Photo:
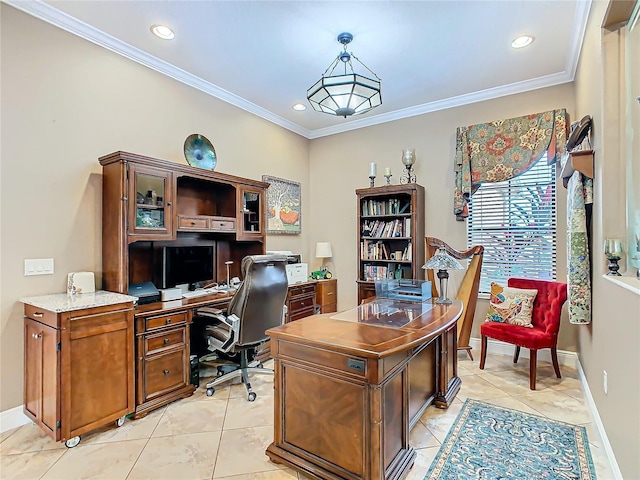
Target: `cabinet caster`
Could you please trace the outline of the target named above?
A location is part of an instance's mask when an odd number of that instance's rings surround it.
[[[209,396],[213,396],[215,392],[215,389],[212,387],[210,387],[206,389],[206,395]]]
[[[255,392],[250,392],[248,395],[248,401],[251,402],[255,401],[255,400],[257,396]]]
[[[65,441],[65,446],[68,448],[72,448],[76,446],[80,443],[81,438],[80,436],[76,436],[74,437],[69,439]]]
[[[124,425],[126,416],[123,416],[116,420],[116,426],[119,427],[123,426]]]

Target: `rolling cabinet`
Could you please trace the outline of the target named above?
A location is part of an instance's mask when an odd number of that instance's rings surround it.
[[[145,415],[151,410],[180,398],[184,398],[193,394],[195,388],[190,382],[189,342],[192,317],[192,309],[184,309],[160,314],[142,315],[136,316],[136,405],[135,412],[137,417]]]
[[[24,413],[55,441],[63,441],[70,448],[80,443],[80,435],[114,421],[119,426],[124,423],[125,416],[135,410],[134,394],[133,297],[107,292],[97,292],[76,297],[58,294],[20,299],[24,304]]]
[[[337,279],[329,279],[327,280],[319,280],[316,286],[316,303],[320,310],[320,313],[330,313],[337,312]]]

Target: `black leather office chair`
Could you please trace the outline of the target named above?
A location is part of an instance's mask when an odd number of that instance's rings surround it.
[[[216,385],[241,377],[247,389],[249,401],[254,401],[257,395],[252,391],[248,373],[273,374],[273,370],[264,368],[260,362],[254,361],[250,363],[249,355],[258,345],[267,340],[265,330],[282,324],[284,320],[284,308],[288,285],[286,271],[287,257],[282,255],[256,255],[245,257],[242,262],[242,273],[243,281],[231,300],[226,312],[206,307],[198,309],[197,315],[214,321],[205,328],[209,350],[227,353],[239,353],[239,365],[234,365],[230,371],[226,368],[218,367],[219,376],[205,386],[208,397],[214,394]]]

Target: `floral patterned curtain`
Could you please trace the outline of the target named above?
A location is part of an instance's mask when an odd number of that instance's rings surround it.
[[[468,215],[467,202],[483,182],[498,182],[511,179],[527,171],[546,153],[549,165],[559,160],[564,151],[568,135],[569,119],[565,109],[559,109],[515,118],[458,128],[456,138],[454,214],[457,220],[463,221]]]
[[[567,253],[568,273],[567,277],[568,291],[568,306],[569,322],[573,324],[587,324],[591,322],[591,289],[590,246],[591,215],[593,200],[593,180],[583,175],[579,171],[575,171],[569,179],[567,187]]]

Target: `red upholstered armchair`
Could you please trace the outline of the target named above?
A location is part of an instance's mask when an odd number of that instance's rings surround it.
[[[557,357],[557,338],[560,326],[560,320],[562,307],[567,298],[567,284],[550,281],[512,278],[507,281],[509,287],[538,290],[533,306],[532,315],[533,328],[497,322],[486,322],[481,325],[481,352],[480,369],[484,369],[487,349],[487,337],[515,345],[514,363],[517,363],[521,347],[530,349],[530,389],[535,391],[536,378],[537,350],[550,347],[553,365],[557,377],[561,378]]]

